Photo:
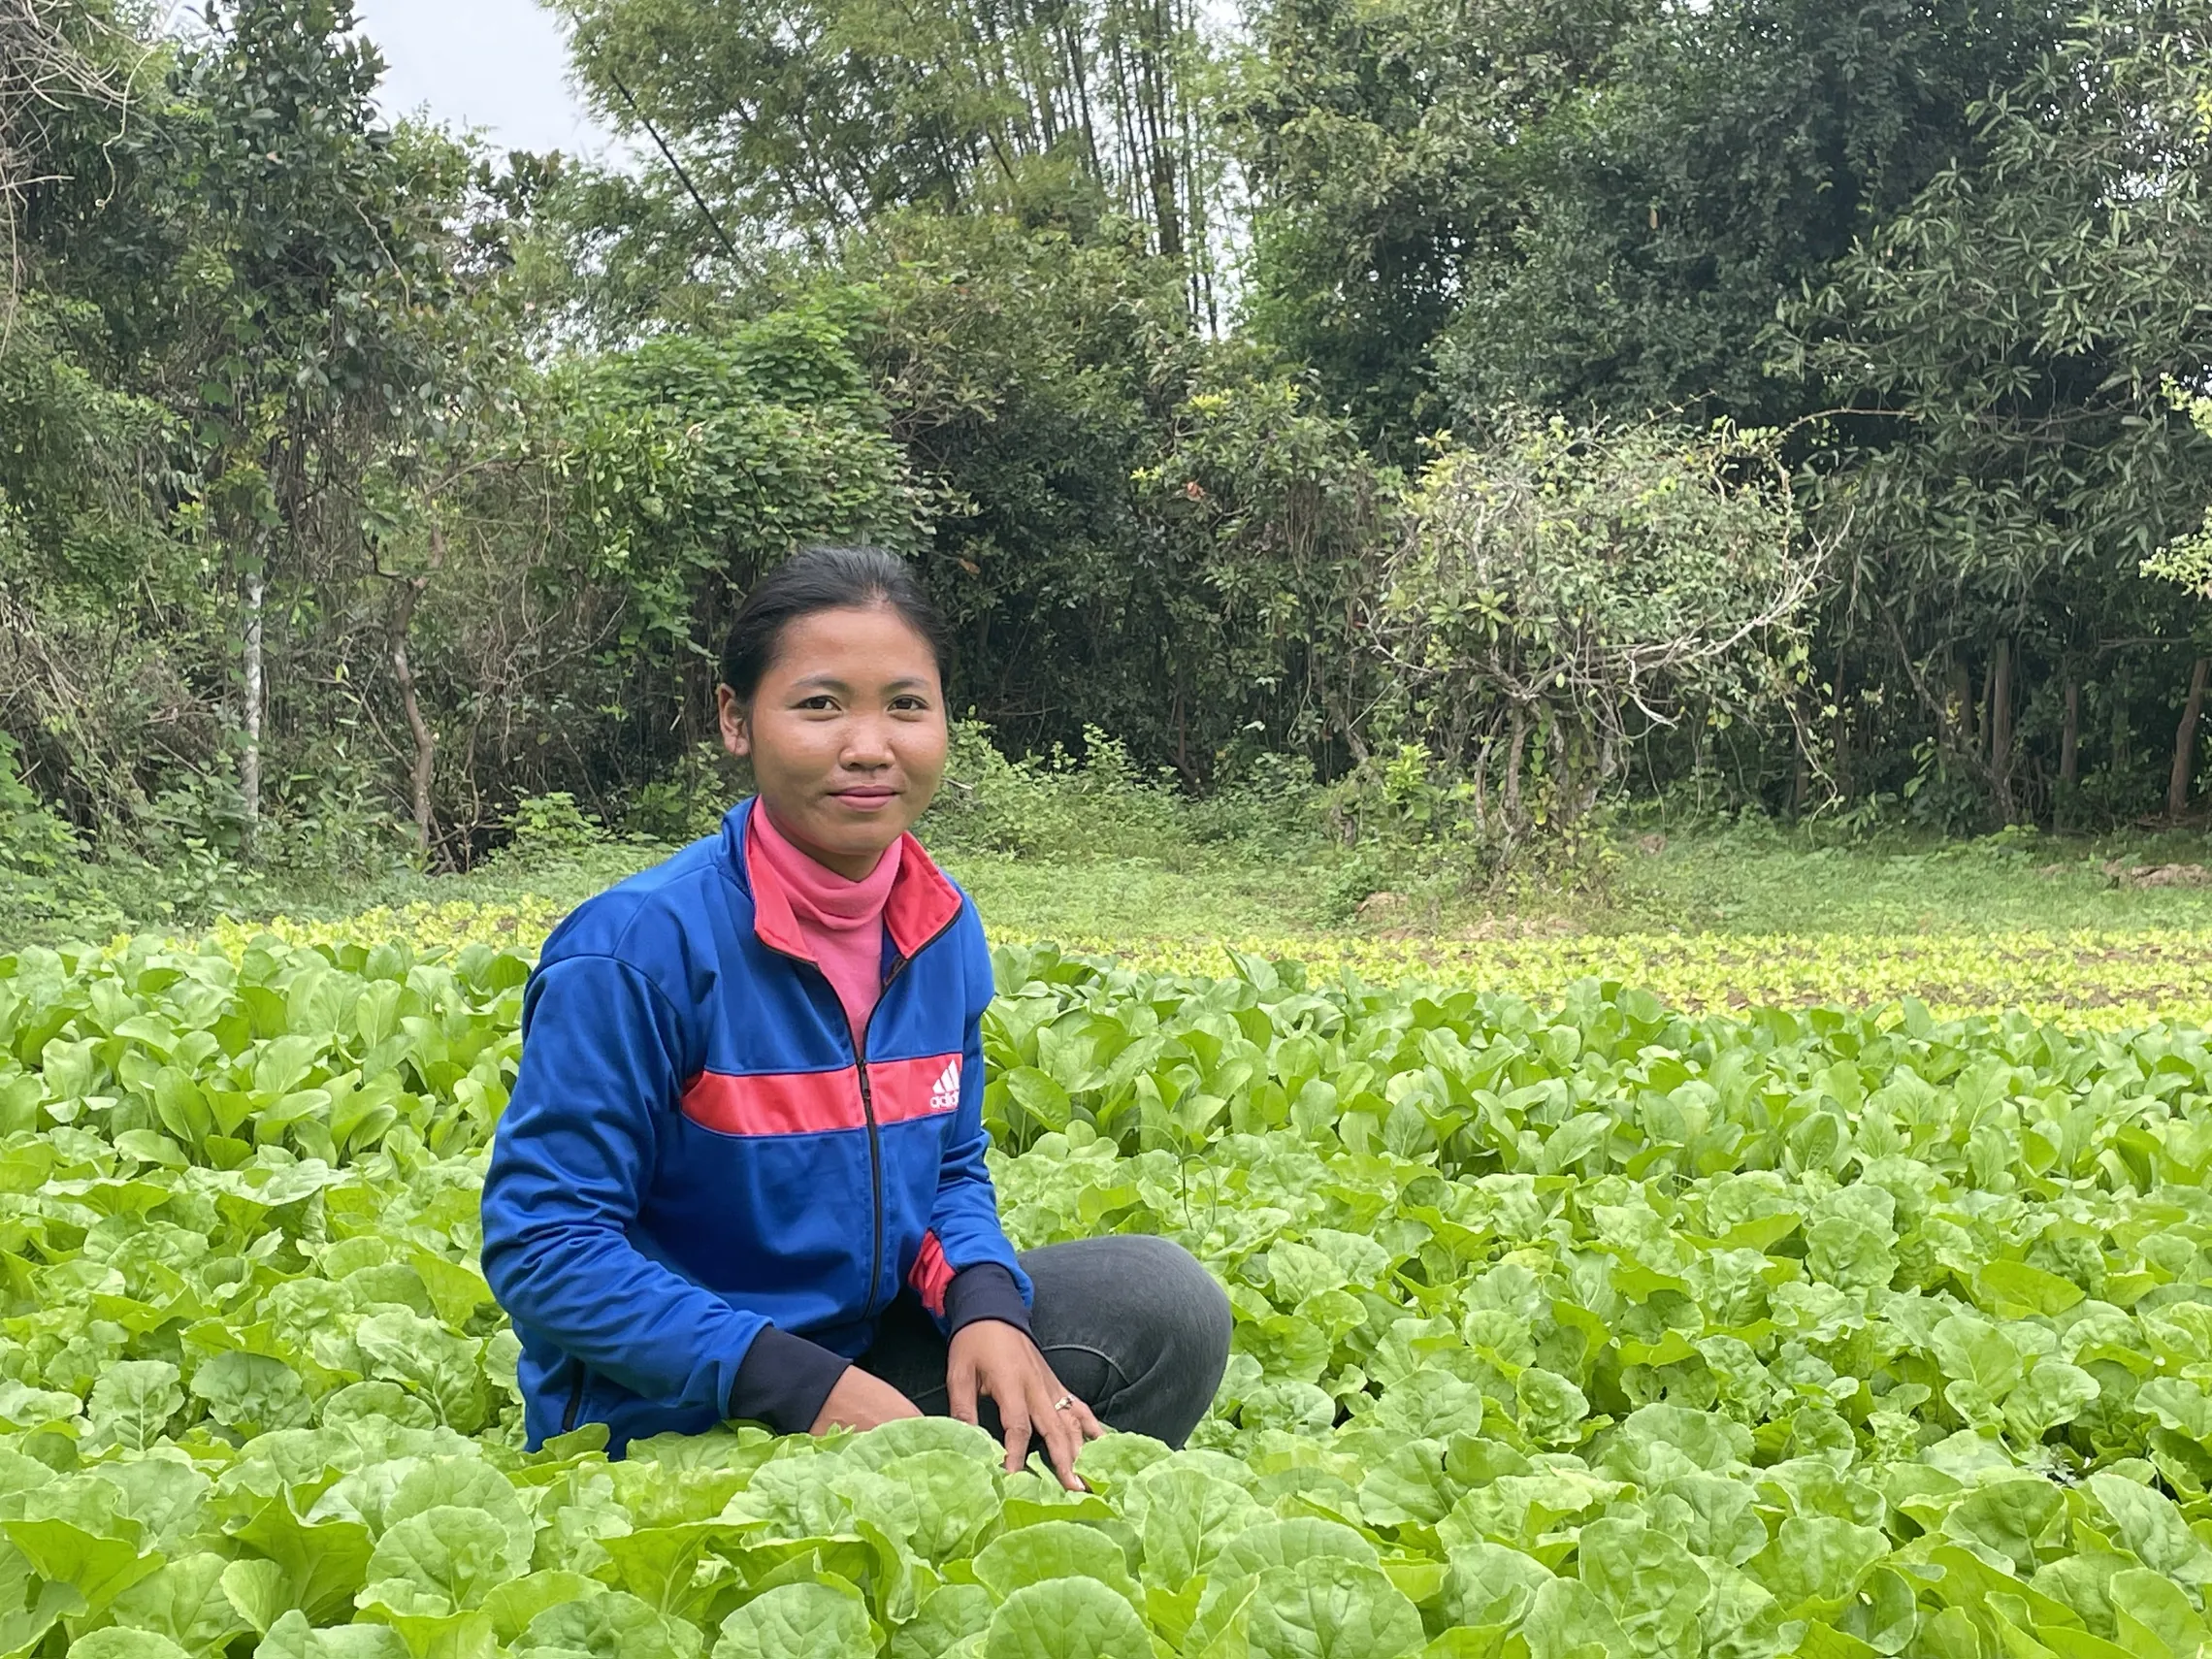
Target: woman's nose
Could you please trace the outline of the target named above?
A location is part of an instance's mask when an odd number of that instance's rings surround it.
[[[842,763],[853,767],[888,765],[895,758],[887,722],[863,718],[848,722],[845,742],[841,756]]]

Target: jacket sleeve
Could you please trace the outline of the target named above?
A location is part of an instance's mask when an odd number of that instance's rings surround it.
[[[740,1310],[636,1250],[628,1236],[656,1159],[656,1141],[676,1102],[685,1071],[681,1034],[670,1003],[636,968],[612,957],[580,955],[540,967],[526,995],[524,1054],[515,1087],[496,1135],[483,1191],[483,1270],[493,1292],[511,1317],[577,1360],[641,1397],[723,1415],[750,1403],[786,1417],[805,1406],[795,1394],[827,1393],[846,1362],[802,1339],[777,1332],[757,1355],[766,1319]]]
[[[924,1304],[948,1336],[978,1318],[997,1318],[1027,1331],[1032,1286],[1003,1230],[985,1155],[991,1144],[982,1114],[985,1080],[981,1022],[993,993],[992,964],[972,907],[960,927],[965,945],[963,981],[968,995],[958,1110],[945,1137],[938,1187],[923,1248],[910,1278]]]

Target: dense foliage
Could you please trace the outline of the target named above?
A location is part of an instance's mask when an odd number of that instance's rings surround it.
[[[1803,659],[1805,613],[1820,577],[1770,440],[1718,429],[1706,440],[1638,429],[1621,435],[1573,430],[1557,418],[1543,426],[1510,422],[1485,451],[1447,451],[1425,471],[1410,505],[1407,543],[1385,563],[1380,602],[1364,623],[1387,672],[1374,726],[1384,732],[1402,718],[1413,740],[1399,751],[1421,773],[1439,757],[1465,809],[1436,817],[1467,819],[1478,840],[1510,849],[1538,827],[1570,825],[1620,779],[1648,734],[1693,715],[1708,728],[1789,706],[1791,670]]]
[[[1959,828],[2193,819],[2212,643],[2198,598],[2166,580],[2212,498],[2212,447],[2187,410],[2206,385],[2207,15],[2201,0],[2131,0],[2118,8],[1594,0],[1518,8],[1256,0],[1239,16],[1166,2],[928,9],[822,0],[765,26],[737,8],[562,0],[580,85],[616,126],[667,143],[628,173],[487,150],[377,114],[378,60],[345,0],[214,0],[186,39],[157,34],[131,6],[15,0],[0,8],[0,717],[15,775],[107,856],[344,873],[404,857],[465,867],[500,843],[518,800],[566,792],[610,825],[665,834],[710,795],[711,653],[733,593],[802,540],[866,537],[913,556],[956,625],[951,695],[1018,757],[1105,734],[1202,794],[1292,757],[1356,799],[1336,828],[1438,843],[1481,871],[1630,791]],[[1573,510],[1470,513],[1492,487],[1563,491]],[[1484,558],[1444,557],[1480,517]]]
[[[2212,1400],[2205,1390],[2207,1049],[2194,1028],[2079,1037],[2024,1021],[1939,1023],[1915,1006],[1691,1019],[1646,992],[1585,982],[1546,1012],[1509,994],[1335,988],[1256,960],[1229,981],[1165,977],[1009,951],[986,1034],[1002,1207],[1025,1245],[1118,1227],[1177,1237],[1222,1276],[1238,1316],[1231,1371],[1190,1451],[1113,1436],[1085,1454],[1090,1494],[997,1471],[978,1431],[927,1421],[820,1442],[738,1431],[645,1444],[609,1465],[589,1429],[524,1454],[508,1333],[475,1264],[482,1149],[512,1080],[523,960],[479,946],[424,958],[403,943],[197,952],[147,939],[0,959],[0,1160],[11,1282],[0,1340],[0,1633],[10,1651],[133,1659],[200,1655],[764,1654],[1573,1656],[2192,1656],[2205,1639]]]

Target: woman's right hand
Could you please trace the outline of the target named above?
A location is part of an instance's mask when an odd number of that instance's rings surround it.
[[[919,1408],[897,1389],[857,1365],[848,1366],[831,1390],[810,1431],[819,1437],[837,1427],[865,1430],[893,1420],[923,1415]]]

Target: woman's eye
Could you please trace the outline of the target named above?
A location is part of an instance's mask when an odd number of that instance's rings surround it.
[[[926,699],[918,696],[907,695],[895,699],[890,706],[896,712],[926,712],[928,706]]]
[[[818,694],[803,699],[796,705],[798,709],[808,711],[832,711],[835,706],[834,700],[827,694]]]

